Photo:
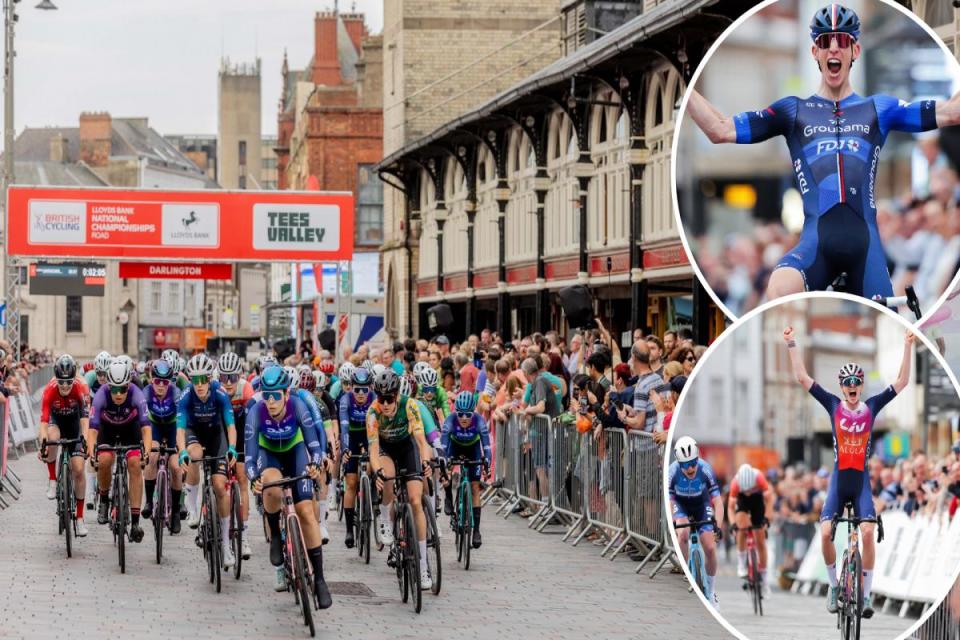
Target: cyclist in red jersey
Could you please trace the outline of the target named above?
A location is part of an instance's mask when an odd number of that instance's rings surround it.
[[[42,443],[50,440],[84,438],[70,450],[70,462],[76,498],[77,536],[87,536],[87,529],[83,520],[85,487],[84,462],[86,436],[89,423],[88,416],[89,389],[85,383],[77,378],[77,369],[75,361],[70,355],[64,354],[56,361],[54,368],[55,377],[49,381],[42,395],[39,434]],[[41,460],[47,464],[49,476],[47,499],[56,499],[56,465],[58,447],[41,447],[39,452]]]
[[[837,613],[838,582],[836,572],[836,549],[831,539],[831,519],[842,512],[846,502],[853,502],[855,517],[863,519],[876,517],[867,465],[870,454],[872,430],[876,415],[906,387],[910,379],[912,348],[915,337],[910,331],[905,335],[903,357],[896,381],[878,394],[862,401],[864,371],[858,364],[849,363],[840,368],[839,382],[843,399],[831,394],[818,384],[807,373],[795,340],[792,327],[787,327],[783,333],[794,374],[797,380],[827,411],[831,419],[835,457],[835,465],[820,518],[822,551],[830,583],[827,606],[829,613]],[[860,524],[861,539],[863,544],[863,618],[870,618],[873,614],[871,591],[876,547],[874,533],[876,526],[872,521]]]
[[[748,464],[743,464],[731,484],[728,500],[728,513],[734,513],[734,523],[737,528],[736,540],[738,552],[738,577],[743,578],[747,577],[747,528],[758,527],[754,532],[758,551],[761,579],[765,593],[769,593],[769,584],[767,580],[767,561],[766,532],[763,526],[773,514],[774,506],[774,495],[764,475]]]

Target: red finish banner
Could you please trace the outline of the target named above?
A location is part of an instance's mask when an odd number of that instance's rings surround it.
[[[119,262],[119,277],[133,279],[165,279],[228,280],[232,279],[232,265],[219,263],[189,263],[141,262]]]
[[[8,250],[11,255],[54,257],[110,258],[246,262],[272,260],[316,262],[352,259],[354,235],[354,195],[343,192],[239,191],[208,190],[186,191],[27,187],[15,186],[8,188]]]

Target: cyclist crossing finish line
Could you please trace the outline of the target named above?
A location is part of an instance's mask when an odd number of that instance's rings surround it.
[[[724,116],[698,92],[692,90],[687,111],[713,143],[753,144],[778,136],[786,137],[797,185],[803,199],[804,223],[799,242],[778,262],[767,285],[768,299],[808,290],[824,290],[843,273],[847,274],[846,284],[848,292],[868,298],[893,296],[892,286],[876,222],[875,179],[880,151],[890,131],[921,132],[960,123],[960,93],[941,103],[930,100],[908,103],[886,95],[862,97],[852,91],[849,72],[861,53],[859,17],[851,10],[839,4],[830,4],[817,11],[810,25],[811,53],[822,75],[819,91],[807,98],[784,97],[763,110],[742,112],[731,118]]]
[[[897,380],[878,394],[862,401],[862,393],[865,376],[863,368],[855,363],[847,363],[840,368],[838,376],[842,399],[826,390],[808,375],[791,327],[787,327],[783,332],[794,375],[800,384],[820,403],[830,416],[835,456],[835,462],[820,517],[821,531],[821,546],[830,585],[827,606],[829,613],[837,613],[838,584],[836,566],[836,549],[831,539],[832,519],[843,514],[845,503],[852,503],[855,517],[859,519],[876,518],[867,464],[872,442],[872,429],[878,413],[906,387],[910,379],[912,347],[915,336],[909,332],[905,335],[903,356]],[[875,555],[874,522],[860,523],[863,547],[863,618],[870,618],[873,614],[871,592]]]

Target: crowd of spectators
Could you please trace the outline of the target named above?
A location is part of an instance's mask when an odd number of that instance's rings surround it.
[[[8,397],[28,390],[28,381],[30,374],[42,367],[53,363],[54,359],[53,353],[48,349],[39,351],[31,348],[25,344],[21,344],[21,355],[19,361],[15,359],[9,343],[4,340],[0,339],[0,395]]]
[[[884,249],[895,295],[903,295],[906,286],[913,286],[924,310],[929,309],[949,286],[960,265],[960,216],[956,215],[960,192],[957,173],[950,166],[939,147],[936,133],[917,140],[913,153],[913,185],[898,197],[877,201],[877,227]],[[712,289],[728,308],[737,316],[763,303],[768,278],[779,261],[799,241],[799,233],[791,233],[781,223],[755,223],[751,228],[729,234],[722,238],[700,235],[692,239],[698,266]]]

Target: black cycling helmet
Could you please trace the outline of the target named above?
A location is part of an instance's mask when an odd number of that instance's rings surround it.
[[[63,354],[56,360],[54,367],[54,375],[57,380],[71,380],[75,378],[77,370],[76,363],[73,357],[68,354]]]
[[[369,386],[373,383],[373,378],[371,373],[367,368],[359,367],[355,369],[350,377],[351,384],[359,386]]]
[[[400,378],[396,372],[389,368],[387,368],[374,377],[374,390],[378,396],[389,396],[398,394],[400,386]]]
[[[815,40],[819,35],[826,33],[846,33],[851,35],[855,40],[859,40],[860,34],[860,21],[855,11],[836,3],[832,3],[825,6],[815,13],[810,25],[811,39]]]

